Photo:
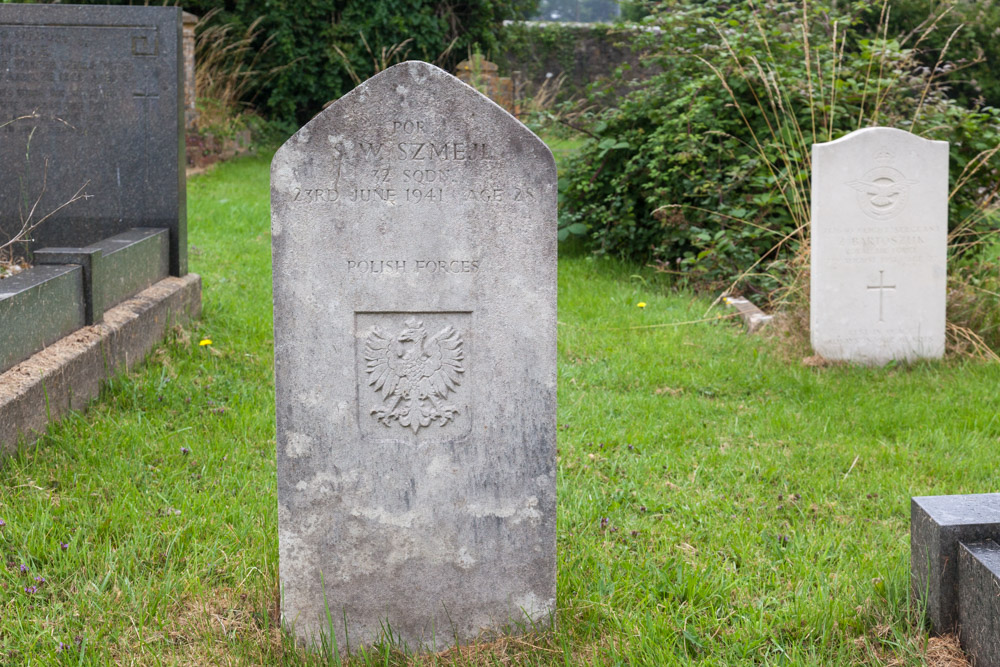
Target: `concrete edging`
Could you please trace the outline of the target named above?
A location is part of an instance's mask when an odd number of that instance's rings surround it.
[[[739,314],[745,325],[748,334],[754,334],[765,326],[773,319],[773,315],[767,315],[754,304],[748,300],[742,297],[731,297],[723,294],[722,300],[725,304],[735,309]]]
[[[98,395],[102,381],[129,369],[142,360],[155,344],[161,341],[170,327],[197,318],[201,311],[201,277],[191,272],[183,277],[167,277],[105,312],[103,322],[82,328],[66,336],[0,375],[0,454],[15,453],[19,437],[30,444],[43,434],[48,422],[56,420],[70,410],[83,408]]]

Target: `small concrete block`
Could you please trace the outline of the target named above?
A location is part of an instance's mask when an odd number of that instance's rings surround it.
[[[727,297],[723,298],[724,303],[734,308],[738,312],[746,327],[748,333],[755,333],[761,329],[769,322],[773,319],[773,316],[765,314],[760,308],[745,298],[741,297]]]
[[[934,632],[941,634],[953,631],[958,621],[958,560],[959,542],[972,543],[989,539],[1000,540],[1000,493],[985,494],[913,497],[911,501],[911,585],[915,598],[926,602],[926,607]]]
[[[1000,667],[1000,546],[991,539],[977,543],[959,545],[958,571],[960,580],[958,610],[960,630],[959,636],[962,647],[970,656],[975,667]]]

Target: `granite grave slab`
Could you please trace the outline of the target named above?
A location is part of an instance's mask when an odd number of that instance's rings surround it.
[[[171,275],[183,275],[187,272],[182,39],[181,9],[177,7],[51,5],[47,4],[0,4],[0,164],[4,164],[5,178],[0,179],[0,242],[11,238],[34,207],[34,220],[61,207],[82,188],[90,197],[62,208],[31,234],[30,252],[43,247],[85,247],[134,227],[169,228]]]
[[[926,140],[907,132],[890,128],[865,128],[831,142],[813,145],[812,169],[811,274],[810,322],[811,340],[815,352],[828,359],[872,364],[940,357],[944,353],[945,335],[946,254],[948,225],[948,142]]]
[[[36,265],[57,264],[77,264],[82,267],[84,275],[84,294],[86,306],[86,324],[93,324],[102,321],[104,311],[168,276],[169,254],[169,235],[167,229],[133,228],[128,231],[100,241],[84,248],[42,248],[33,253]]]
[[[0,281],[0,373],[20,362],[86,324],[83,269],[78,265],[38,266]]]
[[[959,636],[962,647],[973,658],[972,663],[975,667],[1000,667],[1000,547],[993,539],[977,543],[960,545],[958,569],[960,581],[958,611],[960,631]]]
[[[507,112],[448,73],[423,62],[405,62],[380,73],[337,101],[297,132],[275,155],[271,169],[274,284],[280,568],[283,622],[308,642],[332,631],[340,647],[370,644],[387,635],[417,649],[441,648],[519,623],[547,622],[555,607],[556,169],[549,148]]]
[[[911,587],[915,598],[924,601],[934,632],[946,633],[954,631],[959,619],[958,607],[959,591],[959,543],[973,543],[988,540],[1000,540],[1000,493],[912,497],[911,502]]]

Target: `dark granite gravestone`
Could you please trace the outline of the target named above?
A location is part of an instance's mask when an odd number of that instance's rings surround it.
[[[958,605],[960,581],[958,568],[960,544],[1000,539],[1000,494],[984,494],[911,497],[911,586],[915,599],[923,601],[934,632],[945,633],[954,631],[959,620]]]
[[[1000,579],[1000,547],[992,539],[977,543],[960,545],[958,557],[958,568],[960,582],[958,608],[961,645],[970,656],[975,667],[1000,667]]]
[[[174,7],[38,5],[0,4],[0,163],[5,167],[0,183],[0,245],[14,235],[32,210],[34,220],[59,208],[83,187],[89,198],[75,202],[58,211],[31,234],[30,251],[46,247],[84,247],[138,226],[170,229],[170,273],[178,276],[187,273],[181,8]]]

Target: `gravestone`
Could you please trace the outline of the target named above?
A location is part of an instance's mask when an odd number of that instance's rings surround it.
[[[0,164],[4,164],[4,178],[0,179],[0,244],[13,236],[34,206],[34,220],[65,205],[82,186],[90,197],[62,208],[33,232],[29,251],[45,247],[84,247],[137,226],[170,229],[170,272],[177,276],[186,274],[186,237],[183,85],[181,8],[171,7],[0,4]]]
[[[818,354],[828,359],[881,365],[889,361],[942,357],[945,341],[946,254],[948,226],[948,142],[926,140],[904,131],[888,128],[866,128],[829,143],[813,144],[812,165],[811,280],[810,326],[812,346]]]
[[[1000,494],[971,494],[967,495],[921,496],[911,498],[911,587],[914,600],[920,600],[931,622],[932,628],[937,633],[953,632],[958,621],[959,575],[958,569],[960,544],[981,542],[988,539],[1000,540]]]
[[[955,633],[973,665],[978,666],[1000,666],[1000,599],[997,595],[1000,584],[1000,493],[911,497],[911,585],[912,599],[917,609],[925,611],[934,634]]]
[[[275,155],[271,169],[274,284],[280,568],[283,622],[309,642],[332,632],[340,647],[369,644],[389,635],[415,649],[442,648],[512,624],[547,621],[555,606],[556,170],[548,147],[508,113],[448,73],[423,62],[405,62],[380,73],[336,102],[298,131]]]

